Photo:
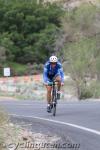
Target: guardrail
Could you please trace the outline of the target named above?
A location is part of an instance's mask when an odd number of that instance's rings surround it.
[[[0,78],[0,96],[4,96],[7,97],[5,96],[15,97],[20,99],[41,100],[46,100],[46,89],[44,85],[43,84],[43,80],[42,75],[38,74],[40,75],[27,76],[17,77],[19,76],[11,77],[4,77]],[[66,87],[61,91],[61,98],[63,99],[67,99],[68,97],[68,99],[72,98],[72,95],[69,93],[68,95],[68,91]],[[66,75],[65,80],[69,80],[69,76],[68,78]]]
[[[42,75],[32,75],[34,76],[30,76],[16,77],[18,76],[12,77],[6,77],[0,78],[0,95],[3,96],[13,96],[22,98],[26,99],[30,98],[28,99],[44,99],[45,97],[45,87],[43,86]]]

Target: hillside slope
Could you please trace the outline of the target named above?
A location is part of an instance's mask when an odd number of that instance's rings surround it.
[[[48,2],[52,3],[57,2],[64,3],[64,5],[66,5],[68,7],[73,7],[71,8],[76,7],[83,3],[91,3],[93,5],[99,6],[98,5],[100,6],[100,1],[98,0],[44,0],[44,3]]]

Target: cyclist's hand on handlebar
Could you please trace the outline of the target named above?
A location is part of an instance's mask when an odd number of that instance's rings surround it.
[[[62,81],[61,86],[64,86],[64,83]]]
[[[42,83],[46,86],[49,84],[46,82]]]

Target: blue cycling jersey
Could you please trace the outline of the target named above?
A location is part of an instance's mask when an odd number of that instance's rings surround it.
[[[47,61],[44,66],[43,79],[46,84],[47,82],[52,80],[53,77],[59,75],[61,78],[61,82],[64,82],[64,74],[62,66],[62,64],[58,61],[55,67],[53,69],[51,66],[50,61]]]

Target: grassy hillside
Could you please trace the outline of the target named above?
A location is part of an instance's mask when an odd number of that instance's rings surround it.
[[[72,78],[75,83],[76,88],[79,99],[98,95],[99,98],[100,94],[100,86],[99,88],[100,82],[100,16],[100,8],[95,5],[91,5],[91,3],[84,3],[86,4],[81,4],[80,6],[73,9],[68,10],[62,20],[62,24],[65,36],[64,45],[64,47],[62,44],[62,49],[64,54],[64,58],[67,62],[66,73],[68,73],[69,72]]]

